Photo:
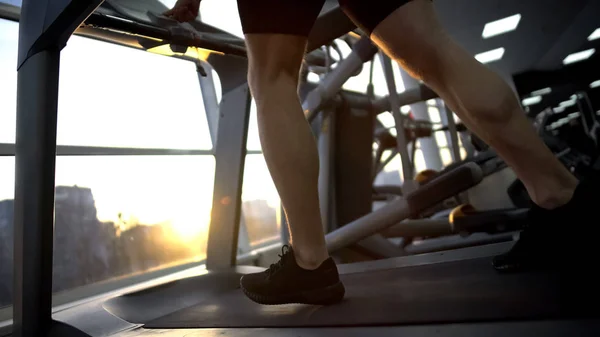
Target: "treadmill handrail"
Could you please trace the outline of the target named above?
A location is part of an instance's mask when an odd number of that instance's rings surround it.
[[[130,35],[138,35],[152,39],[161,39],[167,44],[171,44],[208,49],[227,54],[248,57],[243,40],[234,35],[198,21],[189,23],[196,29],[197,37],[193,38],[185,34],[173,34],[173,31],[128,17],[110,8],[111,3],[107,3],[106,7],[102,7],[87,18],[84,24],[90,27],[115,31]],[[307,52],[311,52],[322,45],[330,42],[354,28],[353,24],[338,6],[319,17],[310,34]],[[212,31],[199,30],[198,25],[204,26]],[[240,44],[234,42],[239,39]],[[331,28],[326,31],[324,27]],[[110,11],[114,14],[107,15]]]
[[[377,210],[353,221],[326,235],[327,248],[331,252],[335,251],[357,242],[373,234],[377,233],[427,209],[450,197],[454,196],[481,182],[484,177],[481,168],[474,163],[467,163],[442,176],[435,178],[428,184],[410,193],[404,198],[399,198]]]
[[[129,35],[133,34],[152,39],[157,39],[162,40],[167,44],[173,44],[213,50],[227,54],[245,57],[247,56],[245,48],[238,45],[222,41],[209,35],[210,33],[201,33],[203,37],[193,37],[189,35],[174,35],[170,30],[123,18],[94,13],[85,21],[85,25],[92,28],[103,29],[120,32]]]

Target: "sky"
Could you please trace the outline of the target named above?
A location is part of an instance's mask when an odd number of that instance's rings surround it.
[[[59,92],[59,116],[57,142],[61,145],[86,145],[93,146],[192,149],[212,149],[199,83],[193,63],[122,47],[111,44],[74,36],[62,52]],[[114,156],[90,157],[58,157],[56,167],[56,185],[91,187],[101,221],[116,221],[118,213],[137,218],[140,222],[148,224],[170,222],[184,233],[191,233],[195,227],[199,231],[206,229],[212,204],[214,161],[213,156],[142,156],[130,157]],[[0,20],[0,143],[13,143],[15,138],[17,23]],[[245,175],[254,179],[244,179],[243,200],[267,200],[272,207],[279,207],[279,199],[268,173],[262,155],[248,155]],[[14,198],[14,157],[0,157],[0,200]],[[261,150],[254,116],[247,148]]]
[[[58,144],[116,147],[195,149],[208,149],[212,147],[199,84],[193,63],[81,37],[73,36],[62,53],[59,91]],[[93,191],[100,220],[115,221],[119,212],[137,218],[140,222],[150,224],[170,221],[184,233],[206,229],[211,209],[214,169],[213,156],[179,156],[105,157],[58,157],[56,168],[56,185],[90,187]],[[13,143],[15,135],[16,87],[16,64],[18,24],[0,19],[0,143]],[[249,155],[247,159],[243,192],[243,200],[267,200],[272,207],[279,207],[279,200],[262,155]],[[203,21],[238,36],[242,34],[235,0],[203,0],[201,10]],[[0,157],[0,200],[13,198],[14,182],[14,158]],[[364,92],[367,88],[370,63],[366,63],[361,74],[348,80],[343,87],[347,90]],[[249,128],[248,149],[260,150],[255,108],[253,104]],[[374,75],[375,94],[382,96],[388,93],[380,63],[376,61]],[[399,91],[404,90],[398,66],[394,65],[396,84]],[[380,115],[380,121],[387,126],[393,126],[393,117],[389,114]],[[398,157],[386,167],[386,171],[397,171],[401,163]],[[425,165],[420,151],[416,157],[418,167]],[[344,44],[339,44],[345,57],[351,50]],[[170,8],[175,0],[160,0]]]

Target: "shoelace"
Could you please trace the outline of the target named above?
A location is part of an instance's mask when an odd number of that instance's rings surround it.
[[[273,264],[271,264],[268,270],[268,275],[270,276],[274,275],[277,271],[281,270],[285,264],[287,260],[287,258],[291,252],[291,248],[287,245],[282,246],[282,251],[281,255],[278,254],[279,258],[280,257],[279,261]]]

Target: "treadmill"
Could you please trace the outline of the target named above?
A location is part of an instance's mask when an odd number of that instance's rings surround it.
[[[22,5],[19,50],[15,214],[15,288],[13,324],[0,329],[0,336],[32,337],[49,336],[329,336],[387,336],[410,335],[462,336],[469,335],[504,336],[597,336],[600,329],[596,308],[584,309],[595,297],[585,291],[586,297],[576,297],[559,276],[547,273],[499,275],[490,267],[490,257],[510,249],[511,242],[443,252],[340,265],[339,269],[346,288],[346,297],[340,304],[325,307],[301,305],[263,306],[246,299],[239,288],[240,275],[263,269],[257,267],[236,265],[236,249],[240,210],[241,180],[250,102],[242,44],[233,37],[201,23],[193,23],[194,29],[205,34],[205,39],[176,29],[168,30],[155,25],[147,14],[149,7],[157,14],[165,8],[158,2],[135,0],[49,0],[24,0]],[[145,50],[144,43],[158,40],[175,48],[184,45],[214,50],[206,60],[222,76],[223,96],[216,130],[218,142],[215,147],[216,170],[213,215],[210,228],[206,264],[123,289],[53,308],[51,287],[52,271],[54,168],[56,145],[56,114],[60,50],[83,21],[83,35],[94,36]],[[365,238],[417,213],[429,205],[477,184],[483,177],[477,165],[466,164],[374,212],[327,234],[328,249],[334,251]],[[311,38],[313,48],[354,29],[338,7],[321,16]]]

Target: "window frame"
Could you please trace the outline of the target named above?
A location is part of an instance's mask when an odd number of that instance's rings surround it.
[[[215,156],[215,146],[218,123],[219,107],[215,93],[215,87],[214,76],[202,76],[198,70],[198,77],[206,115],[213,146],[211,150],[190,150],[166,148],[103,147],[95,146],[78,146],[58,145],[56,149],[56,156],[137,156],[158,155],[171,156],[210,155]],[[199,261],[187,263],[132,275],[124,276],[95,283],[53,294],[52,299],[52,308],[53,312],[59,311],[71,306],[83,304],[99,298],[141,287],[146,283],[165,277],[173,277],[187,270],[201,270],[206,267],[206,258]],[[237,244],[247,248],[237,254],[237,264],[253,263],[259,260],[266,254],[271,254],[279,248],[281,240],[272,240],[253,247],[247,242],[243,241]],[[6,20],[18,23],[20,16],[20,8],[6,3],[0,3],[0,20]],[[12,325],[13,306],[11,305],[0,308],[0,334]],[[15,156],[15,143],[0,143],[0,156]],[[170,56],[198,64],[198,60],[183,56]],[[246,155],[262,154],[261,150],[245,150]],[[114,41],[100,40],[104,42],[125,47],[131,47]],[[200,65],[208,70],[213,68],[206,62],[200,60]],[[76,31],[74,34],[85,38],[92,38]],[[240,221],[240,232],[244,222]]]

